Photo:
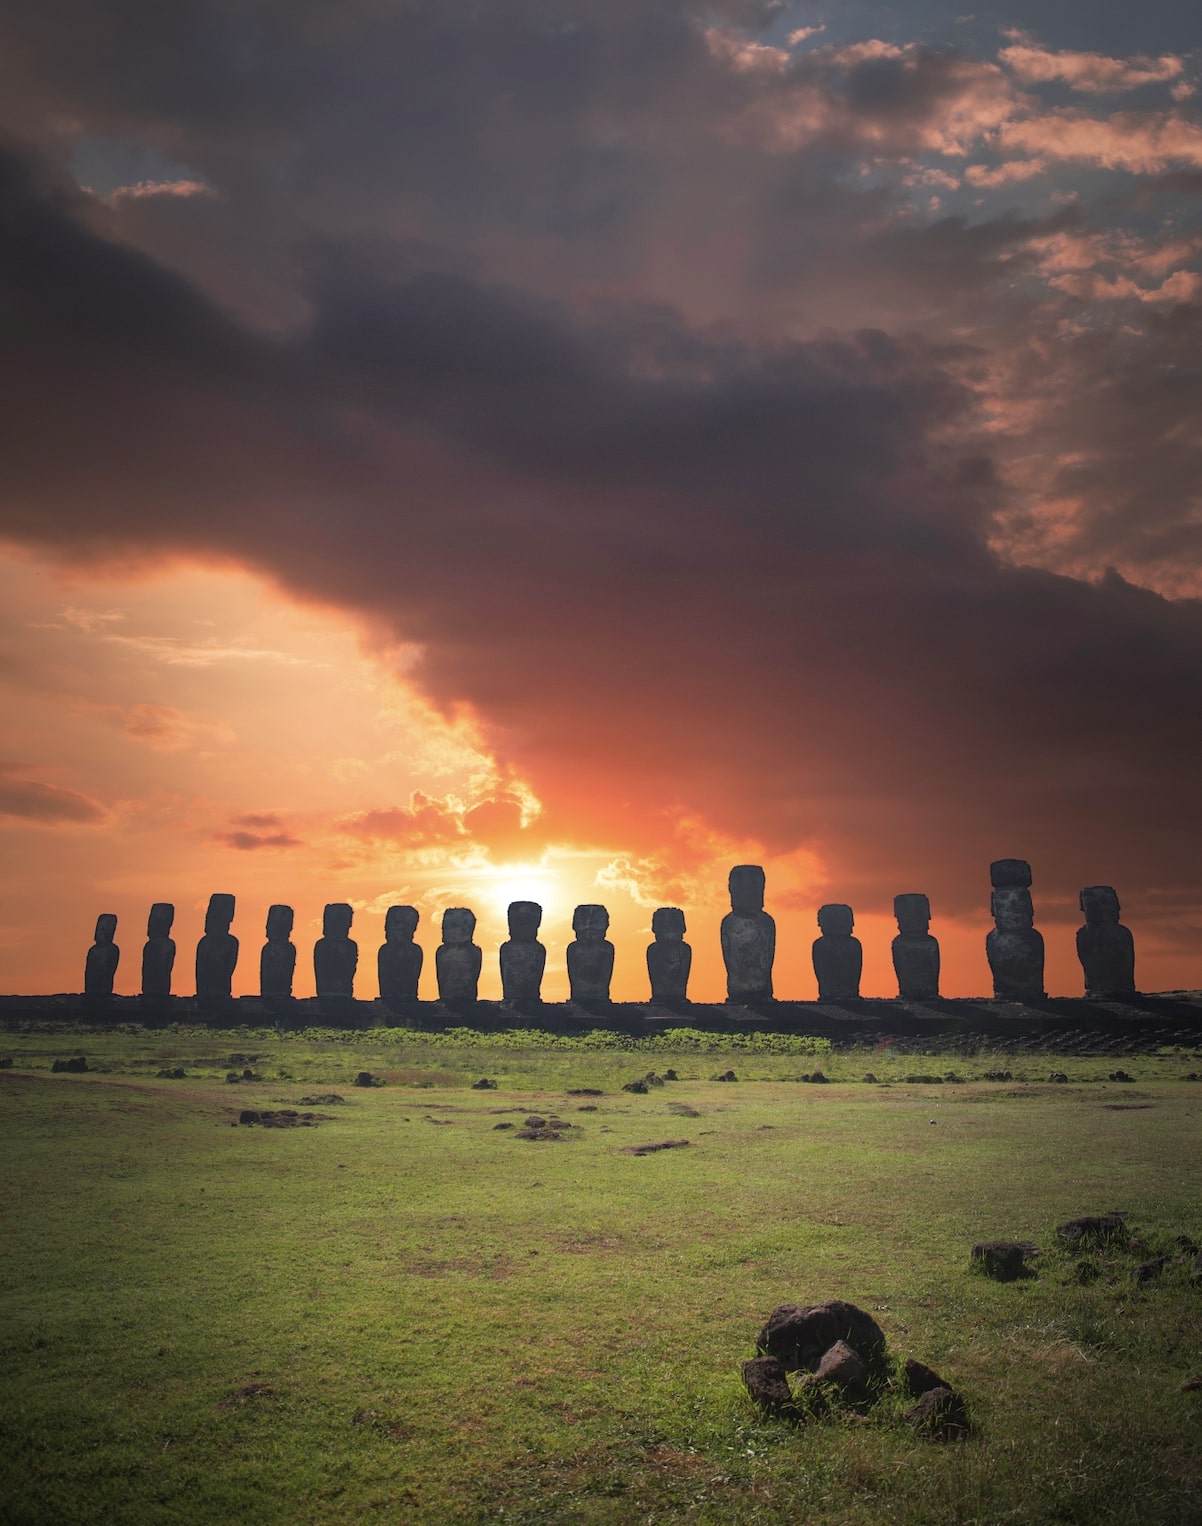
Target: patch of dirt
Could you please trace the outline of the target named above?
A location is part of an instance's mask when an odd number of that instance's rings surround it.
[[[238,1125],[271,1128],[313,1127],[323,1121],[332,1121],[333,1116],[309,1111],[301,1113],[294,1109],[271,1110],[243,1109],[238,1117]]]
[[[690,1146],[690,1140],[678,1139],[625,1147],[622,1153],[638,1156],[642,1156],[666,1150]]]
[[[269,1400],[275,1397],[275,1390],[268,1384],[261,1382],[252,1382],[234,1391],[216,1403],[215,1408],[219,1411],[227,1412],[246,1406],[247,1404]]]

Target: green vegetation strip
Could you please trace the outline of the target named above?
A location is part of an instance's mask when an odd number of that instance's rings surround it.
[[[372,1033],[26,1030],[0,1033],[0,1229],[0,1520],[7,1522],[339,1522],[365,1515],[409,1523],[477,1522],[1146,1523],[1196,1522],[1202,1474],[1202,1393],[1180,1387],[1202,1369],[1202,1292],[1175,1237],[1201,1239],[1202,1057],[1183,1049],[1116,1061],[1101,1055],[889,1048],[835,1052],[812,1038],[679,1032],[636,1043],[613,1035]],[[900,1421],[904,1400],[799,1428],[759,1418],[743,1391],[739,1368],[774,1305],[842,1297],[873,1313],[895,1355],[929,1362],[967,1397],[976,1429],[965,1443],[927,1442]],[[1036,1241],[1035,1276],[1001,1284],[969,1269],[973,1241],[1009,1238]],[[1136,1245],[1093,1252],[1056,1245],[1058,1222],[1123,1209]],[[240,1125],[241,1112],[317,1114],[307,1128]],[[566,1122],[560,1138],[520,1139],[527,1116]],[[640,1095],[621,1089],[650,1070],[679,1076]],[[1132,1266],[1167,1253],[1159,1275],[1137,1282]],[[83,1056],[86,1073],[52,1073],[53,1060]],[[689,1146],[634,1155],[631,1147],[686,1139]]]

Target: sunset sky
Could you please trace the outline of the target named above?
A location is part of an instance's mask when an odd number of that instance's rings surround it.
[[[308,995],[323,903],[353,903],[362,995],[372,996],[386,906],[417,904],[431,997],[438,917],[448,904],[477,910],[486,997],[500,996],[495,953],[511,898],[543,903],[549,998],[562,999],[572,906],[600,900],[611,908],[618,999],[643,998],[651,909],[682,905],[695,951],[693,998],[723,996],[717,933],[731,864],[763,862],[778,933],[777,995],[814,997],[809,951],[821,902],[851,902],[865,949],[865,994],[892,994],[893,895],[928,893],[950,995],[988,992],[989,861],[1028,857],[1053,993],[1081,993],[1073,942],[1082,885],[1116,886],[1146,991],[1202,985],[1202,34],[1187,1],[1013,0],[983,7],[674,0],[107,0],[39,0],[0,20],[0,840],[0,992],[78,991],[97,913],[118,913],[119,992],[136,992],[149,903],[176,902],[176,991],[192,991],[192,955],[211,891],[237,895],[238,992],[255,992],[267,905],[295,906],[299,995]]]

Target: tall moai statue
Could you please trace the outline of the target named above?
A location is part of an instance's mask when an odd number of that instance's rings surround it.
[[[1077,953],[1084,970],[1085,994],[1089,997],[1121,996],[1135,993],[1133,934],[1119,920],[1121,909],[1116,891],[1111,886],[1090,886],[1080,891],[1080,906],[1087,920],[1076,934]]]
[[[215,893],[210,898],[205,919],[205,931],[196,948],[196,995],[205,1000],[230,998],[233,973],[237,962],[239,946],[238,940],[229,930],[235,913],[235,896],[227,893]]]
[[[766,882],[763,868],[755,865],[739,865],[731,869],[728,882],[732,909],[723,919],[720,930],[721,944],[727,975],[728,1000],[739,1002],[773,998],[772,971],[775,953],[776,931],[774,919],[763,910]]]
[[[260,994],[264,997],[291,998],[297,954],[295,946],[291,941],[294,919],[293,907],[281,904],[274,904],[269,907],[266,920],[266,942],[261,950],[260,963]]]
[[[1000,999],[1023,1001],[1044,998],[1044,940],[1033,924],[1034,914],[1030,888],[1032,877],[1030,864],[1024,860],[1004,859],[991,864],[991,908],[996,927],[986,937],[986,951],[993,978],[995,996]]]
[[[358,945],[349,936],[353,918],[353,909],[348,903],[328,903],[323,910],[323,936],[314,944],[313,959],[317,997],[351,997],[358,959]]]
[[[116,914],[99,914],[95,927],[94,942],[86,956],[84,982],[84,995],[91,997],[110,997],[113,993],[114,980],[119,961],[120,951],[114,941],[118,920]]]
[[[614,962],[614,946],[606,937],[610,921],[607,909],[600,904],[581,904],[574,909],[572,924],[576,937],[567,947],[566,956],[571,999],[609,1002]]]
[[[510,938],[500,946],[499,959],[504,1000],[537,1002],[541,1000],[541,983],[545,969],[546,949],[538,940],[543,908],[533,901],[516,901],[509,904],[507,914]]]
[[[812,962],[817,979],[819,1000],[858,998],[862,968],[862,945],[853,934],[854,918],[852,907],[841,903],[831,903],[821,907],[816,915],[821,934],[812,944]]]
[[[166,997],[170,995],[173,969],[177,948],[170,935],[174,917],[174,905],[170,903],[153,903],[148,916],[147,941],[143,948],[141,992],[144,997]]]
[[[408,905],[389,906],[385,915],[385,940],[378,950],[377,967],[380,996],[386,1003],[417,1000],[419,980],[424,960],[424,951],[414,940],[420,914],[415,907]]]
[[[660,907],[653,912],[651,928],[655,940],[647,948],[646,957],[652,1000],[673,1001],[687,1001],[687,987],[691,969],[692,953],[690,945],[684,941],[686,922],[684,912],[677,907]]]
[[[931,914],[928,896],[920,893],[904,893],[894,897],[894,912],[900,933],[891,941],[892,957],[901,999],[919,1001],[933,1000],[939,997],[940,951],[938,942],[929,932]]]
[[[449,1002],[474,1002],[478,1000],[478,984],[482,962],[482,950],[473,942],[477,916],[468,907],[447,908],[442,915],[442,941],[436,952],[435,961],[439,999]]]

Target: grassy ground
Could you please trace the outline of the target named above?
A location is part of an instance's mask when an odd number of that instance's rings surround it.
[[[639,1050],[406,1036],[406,1034],[0,1033],[0,1210],[0,1520],[7,1522],[337,1522],[364,1515],[405,1522],[1195,1523],[1202,1519],[1202,1393],[1180,1392],[1181,1380],[1202,1370],[1202,1295],[1182,1262],[1140,1286],[1130,1266],[1185,1233],[1201,1240],[1202,1084],[1184,1079],[1200,1060],[1186,1051],[1124,1059],[1132,1083],[1108,1082],[1113,1058],[805,1051],[801,1045]],[[839,1419],[800,1430],[759,1420],[744,1395],[738,1369],[775,1304],[844,1297],[873,1312],[896,1354],[932,1363],[968,1397],[978,1431],[966,1444],[921,1441],[887,1400],[868,1424]],[[1097,1279],[1082,1286],[1052,1233],[1062,1219],[1124,1208],[1145,1250],[1096,1261]],[[1028,1237],[1044,1247],[1035,1278],[1001,1285],[968,1271],[973,1240]],[[239,1109],[288,1106],[336,1090],[318,1127],[271,1130],[236,1126]],[[563,1143],[523,1141],[495,1125],[557,1111],[576,1125]],[[619,1087],[652,1066],[682,1077],[641,1097]],[[626,1146],[686,1137],[690,1146],[635,1158]],[[50,1074],[51,1059],[84,1053],[89,1074]],[[386,1079],[373,1090],[349,1086],[361,1068]],[[225,1073],[246,1067],[263,1079],[230,1085]],[[834,1085],[798,1084],[820,1066]],[[709,1079],[731,1065],[737,1085]]]

